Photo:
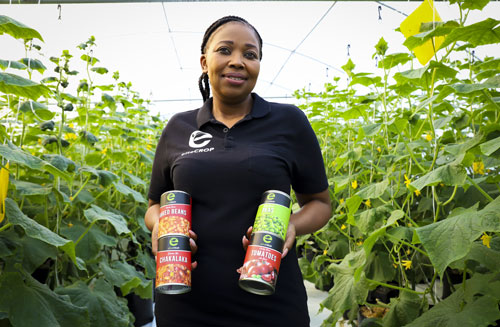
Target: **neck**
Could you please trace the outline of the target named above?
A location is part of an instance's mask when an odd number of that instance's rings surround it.
[[[222,101],[216,97],[213,98],[213,104],[212,111],[215,119],[227,126],[229,129],[233,126],[239,121],[245,117],[251,110],[253,103],[253,99],[251,95],[247,95],[249,96],[242,101],[235,103],[227,103]]]

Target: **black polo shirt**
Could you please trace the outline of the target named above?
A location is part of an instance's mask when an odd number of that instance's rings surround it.
[[[321,153],[317,139],[304,113],[295,106],[268,102],[253,93],[253,104],[251,112],[230,129],[213,118],[211,98],[199,109],[176,114],[168,122],[160,138],[156,151],[149,193],[149,198],[159,203],[162,192],[174,189],[184,191],[192,195],[192,229],[198,236],[198,252],[194,257],[199,267],[192,272],[192,292],[178,295],[156,295],[156,313],[158,326],[226,326],[230,327],[259,326],[309,326],[306,294],[295,251],[291,251],[282,261],[280,268],[275,294],[268,296],[255,295],[242,290],[238,285],[239,275],[236,270],[243,265],[245,254],[241,241],[247,229],[253,224],[262,193],[272,189],[290,193],[291,186],[297,193],[309,194],[324,191],[328,185]]]

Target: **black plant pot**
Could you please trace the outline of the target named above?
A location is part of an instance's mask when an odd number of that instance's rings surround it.
[[[368,303],[375,304],[377,303],[377,299],[381,302],[388,304],[389,303],[391,298],[395,298],[399,296],[399,290],[394,289],[383,286],[378,286],[377,288],[369,292],[366,300]]]
[[[134,315],[135,319],[134,326],[139,327],[144,325],[152,321],[154,316],[153,309],[152,305],[153,303],[151,299],[143,299],[134,293],[131,293],[124,297],[128,300],[128,307],[131,313]]]

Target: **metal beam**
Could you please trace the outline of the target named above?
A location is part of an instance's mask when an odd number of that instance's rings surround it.
[[[0,0],[0,4],[85,4],[108,3],[141,3],[164,2],[215,2],[238,1],[263,1],[261,0]],[[384,0],[384,2],[400,2],[415,1],[420,2],[423,0]],[[350,2],[348,1],[355,2],[353,1],[373,2],[373,0],[340,0],[338,1]],[[316,0],[291,0],[294,1],[318,1]],[[291,1],[289,0],[266,0],[269,1]],[[447,0],[433,0],[439,2],[449,1]],[[330,0],[319,0],[322,1],[332,1]]]

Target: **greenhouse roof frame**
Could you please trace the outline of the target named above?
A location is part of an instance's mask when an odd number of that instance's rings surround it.
[[[84,4],[107,3],[138,3],[161,2],[213,2],[236,1],[263,1],[261,0],[0,0],[0,4]],[[340,0],[338,1],[350,2],[348,1],[355,2],[363,1],[366,2],[373,2],[373,0]],[[318,1],[316,0],[263,0],[266,1]],[[384,2],[397,2],[403,0],[384,0]],[[434,0],[437,2],[443,2],[448,0]],[[423,1],[421,0],[404,0],[407,1]],[[330,0],[318,0],[321,1],[332,1]]]

